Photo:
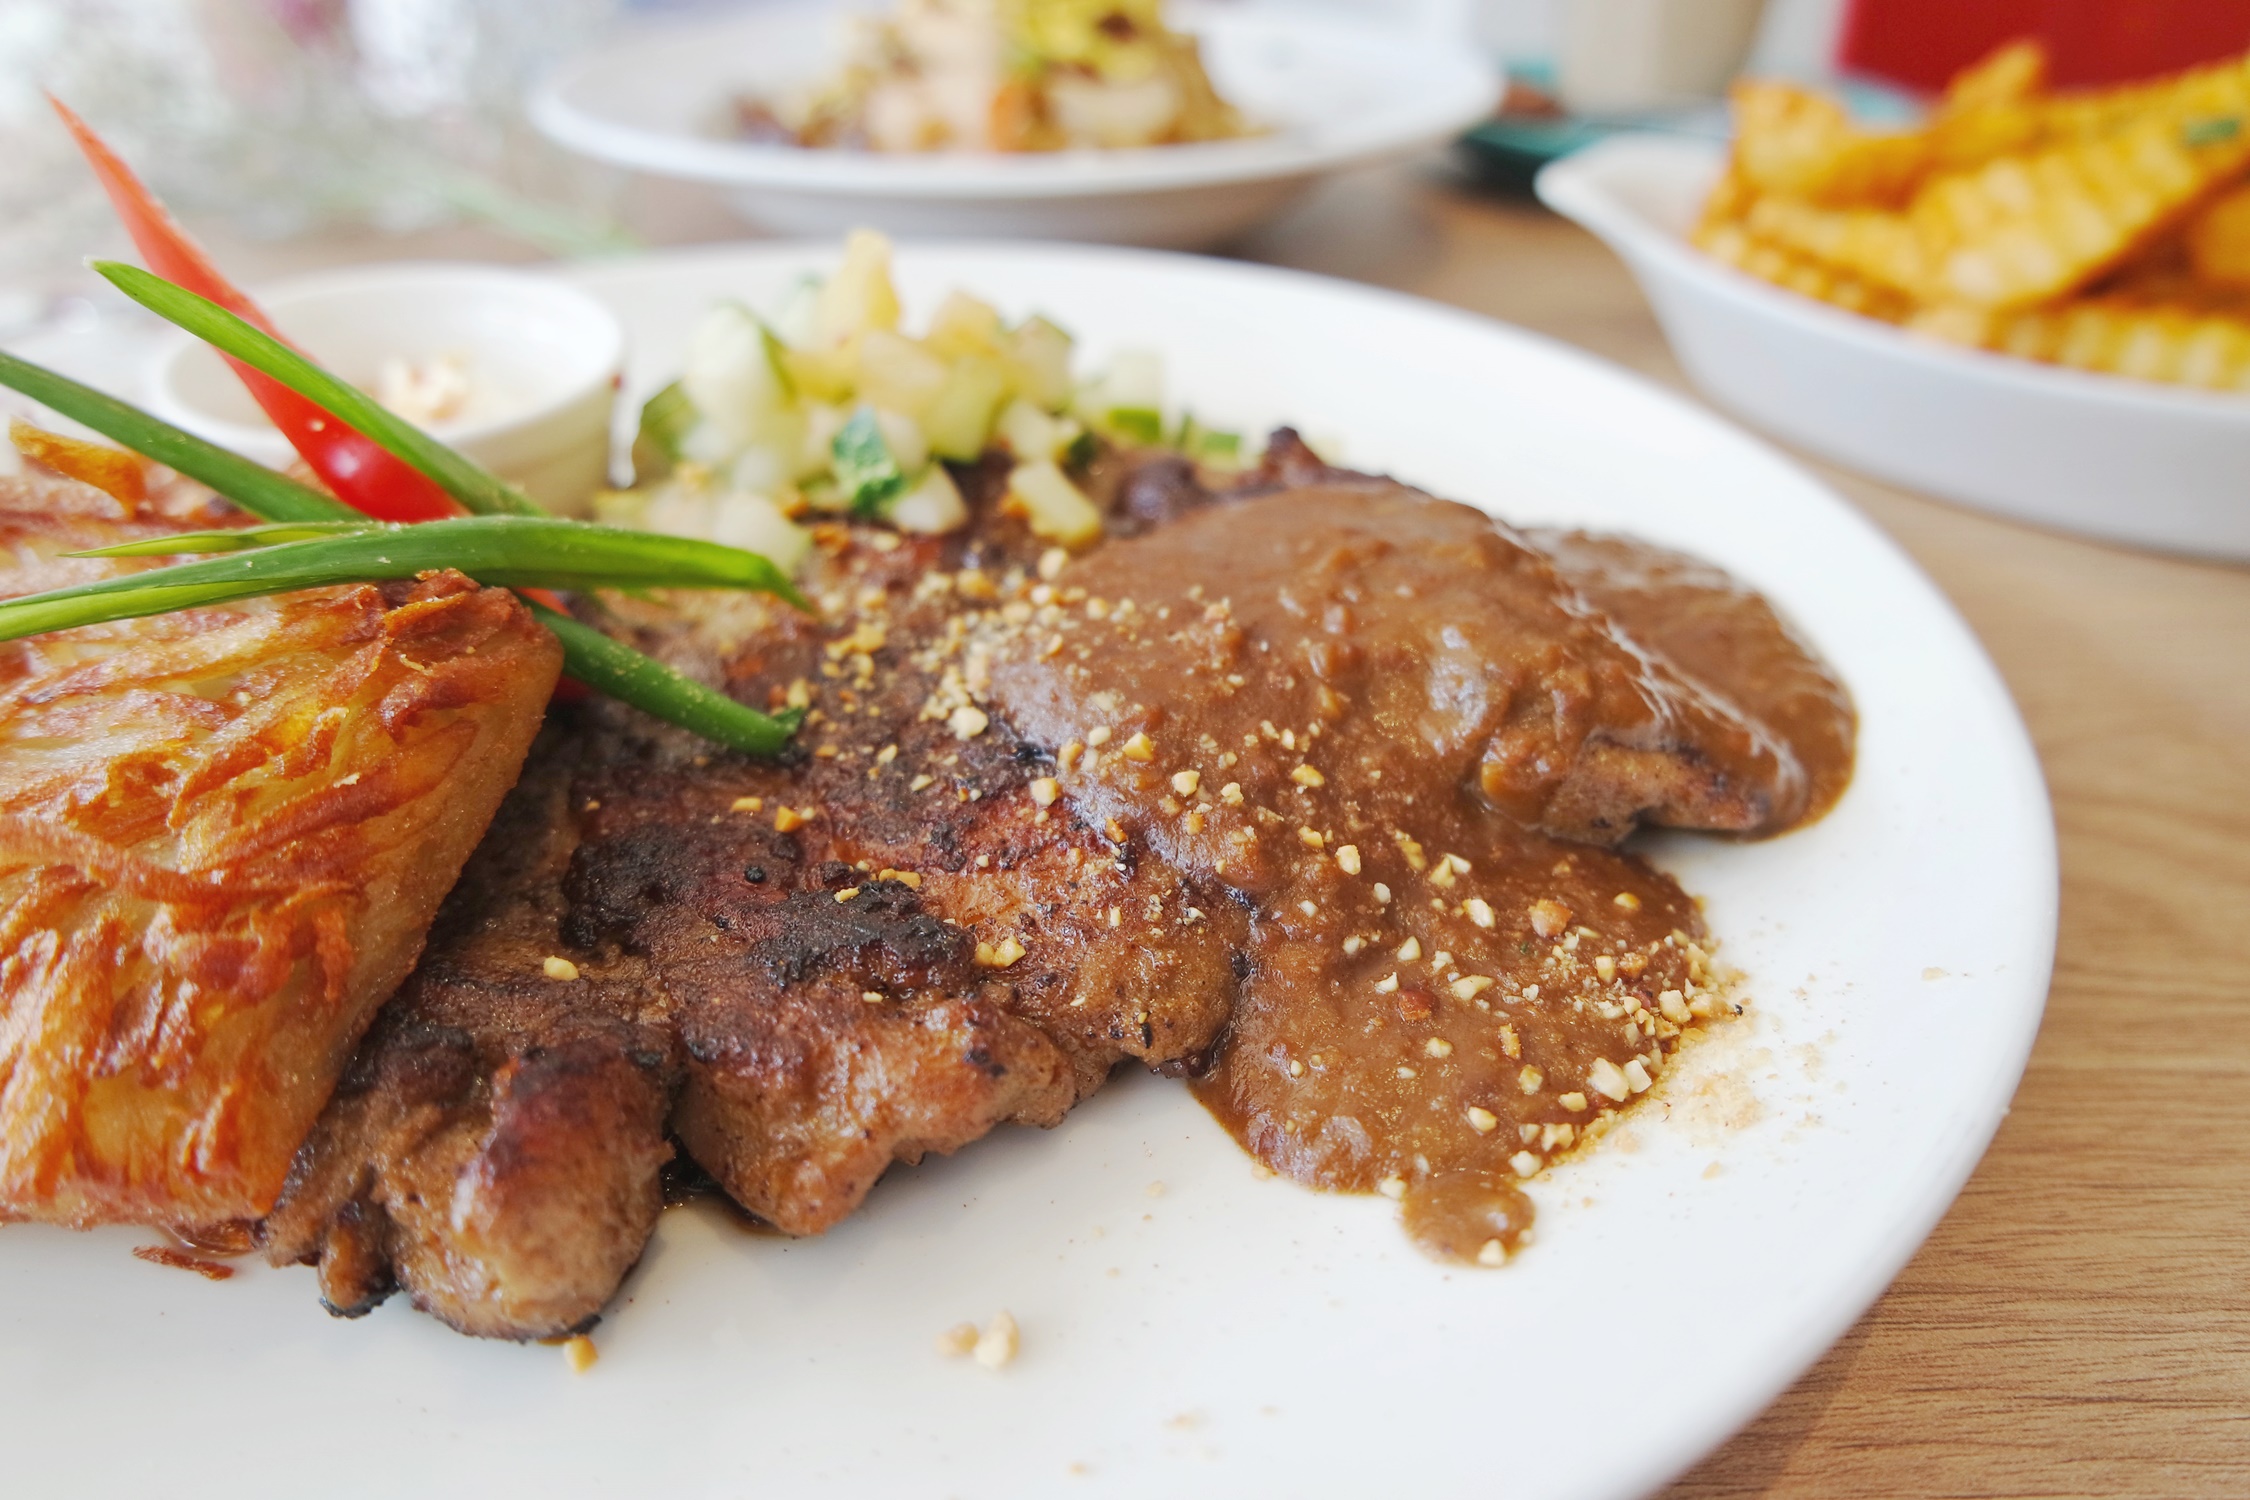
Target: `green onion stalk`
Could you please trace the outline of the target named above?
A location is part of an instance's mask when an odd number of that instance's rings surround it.
[[[217,305],[135,267],[97,262],[97,269],[144,306],[291,387],[434,481],[472,515],[405,525],[375,522],[333,497],[187,433],[133,406],[29,362],[0,352],[0,382],[117,443],[208,487],[268,525],[143,539],[78,555],[109,557],[206,555],[202,558],[0,603],[0,640],[321,586],[410,578],[430,569],[454,568],[482,584],[528,589],[690,588],[754,590],[806,607],[785,573],[768,559],[743,549],[550,517],[505,481],[381,407],[362,393]],[[563,645],[567,675],[637,708],[744,753],[771,756],[785,748],[802,714],[759,713],[534,599],[526,604]]]

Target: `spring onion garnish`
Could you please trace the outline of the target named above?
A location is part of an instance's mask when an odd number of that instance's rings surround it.
[[[0,603],[0,640],[311,587],[413,576],[430,568],[455,567],[484,584],[527,587],[742,588],[768,592],[805,607],[784,571],[759,555],[713,544],[545,518],[512,488],[222,309],[130,266],[101,268],[127,293],[197,334],[219,333],[212,342],[335,412],[473,510],[510,511],[400,526],[373,521],[341,501],[205,441],[123,402],[26,361],[0,353],[0,383],[215,491],[269,526],[148,538],[83,554],[96,557],[229,554]],[[525,603],[562,644],[569,677],[746,754],[771,755],[784,749],[802,714],[767,715],[740,704],[533,599]]]
[[[139,268],[113,261],[94,261],[93,268],[142,306],[298,392],[440,485],[466,509],[477,515],[540,515],[542,510],[513,486],[380,405],[374,399],[213,302]]]
[[[589,687],[726,746],[755,755],[774,755],[784,748],[804,714],[795,708],[776,716],[758,712],[581,623],[533,601],[526,601],[534,616],[558,637],[565,650],[565,673]]]
[[[454,567],[486,585],[580,589],[598,587],[730,588],[766,591],[799,602],[794,587],[763,557],[718,544],[547,518],[475,517],[404,525],[376,525],[117,577],[0,602],[0,640],[301,589],[417,576],[432,569]],[[155,544],[178,551],[206,544],[167,536]]]
[[[249,513],[272,522],[364,518],[339,500],[171,425],[128,404],[30,362],[0,352],[0,385],[11,388],[129,449],[209,487]]]

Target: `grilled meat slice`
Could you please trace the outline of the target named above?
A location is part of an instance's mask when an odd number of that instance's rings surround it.
[[[664,1126],[736,1201],[790,1233],[817,1233],[854,1209],[890,1163],[956,1149],[1005,1121],[1051,1125],[1125,1059],[1208,1076],[1204,1094],[1269,1161],[1311,1179],[1362,1188],[1430,1144],[1399,1121],[1439,1120],[1419,1094],[1357,1122],[1352,1101],[1417,1093],[1420,1062],[1459,1056],[1458,1089],[1514,1088],[1485,1113],[1550,1126],[1556,1093],[1523,1094],[1527,1055],[1575,1078],[1608,1041],[1532,1018],[1500,1048],[1479,980],[1536,1002],[1565,911],[1634,982],[1687,984],[1694,909],[1675,885],[1622,855],[1556,844],[1555,832],[1608,844],[1640,817],[1747,827],[1781,815],[1773,737],[1595,606],[1513,533],[1466,509],[1323,465],[1285,436],[1268,467],[1225,494],[1179,463],[1103,461],[1092,484],[1120,541],[1045,581],[1039,550],[973,481],[971,530],[945,543],[824,527],[809,619],[754,595],[611,602],[606,628],[743,700],[811,710],[787,763],[755,764],[609,703],[588,704],[544,748],[439,923],[424,963],[369,1041],[265,1232],[276,1260],[319,1258],[330,1305],[357,1311],[396,1282],[456,1327],[521,1338],[576,1328],[608,1299],[654,1223]],[[1412,1041],[1414,1067],[1365,1042],[1318,1090],[1288,1066],[1308,1036],[1308,1005],[1344,1040]],[[1424,912],[1453,881],[1456,844],[1505,914],[1462,900]],[[1406,936],[1447,969],[1377,990]],[[1487,786],[1486,766],[1528,766],[1549,760],[1520,798]],[[1380,620],[1370,590],[1404,583],[1421,603]],[[1522,1138],[1480,1134],[1506,1172]],[[544,980],[547,956],[568,957],[580,978]],[[1367,824],[1347,865],[1333,833]],[[1370,1028],[1368,995],[1394,999]],[[540,1109],[516,1111],[528,1076]]]
[[[331,588],[63,632],[0,645],[0,1218],[197,1225],[265,1214],[372,1014],[412,966],[432,915],[516,774],[559,668],[559,648],[511,595],[444,573],[397,586]],[[0,539],[14,565],[0,574],[0,594],[12,596],[149,564],[63,559],[56,554],[224,519],[208,500],[134,466],[109,465],[115,494],[48,474],[0,482]]]
[[[592,1319],[637,1258],[662,1206],[657,1173],[672,1154],[665,1125],[680,1071],[661,996],[633,960],[561,981],[547,975],[545,961],[560,952],[561,882],[577,837],[567,806],[579,747],[565,735],[548,733],[442,911],[423,962],[381,1016],[299,1158],[281,1205],[261,1228],[271,1259],[318,1262],[323,1300],[339,1315],[363,1314],[402,1283],[419,1306],[465,1332],[521,1338],[566,1333]]]
[[[426,958],[369,1039],[263,1234],[275,1261],[318,1260],[331,1307],[362,1311],[395,1283],[457,1328],[523,1338],[564,1332],[597,1312],[641,1250],[654,1219],[665,1118],[699,1164],[748,1209],[791,1233],[817,1233],[852,1211],[890,1163],[956,1149],[1004,1122],[1052,1125],[1127,1056],[1174,1068],[1199,1060],[1224,1024],[1246,928],[1242,908],[1052,803],[1051,765],[968,704],[964,609],[983,609],[1039,552],[974,484],[978,523],[946,545],[833,529],[806,591],[824,603],[816,620],[753,596],[691,597],[656,606],[616,600],[610,629],[748,701],[801,700],[813,711],[789,764],[756,764],[606,702],[578,710],[573,734],[545,742],[435,928]],[[599,1036],[609,1065],[548,1082],[543,1159],[572,1165],[549,1177],[516,1172],[499,1112],[511,1072]],[[547,955],[569,957],[579,980],[544,980]],[[459,1204],[498,1205],[464,1226]]]

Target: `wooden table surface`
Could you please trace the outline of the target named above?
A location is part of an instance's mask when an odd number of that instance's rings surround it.
[[[1674,1500],[1722,1497],[2250,1496],[2250,1193],[2250,1061],[2250,570],[2144,555],[1985,518],[1807,461],[1910,551],[1976,629],[2014,693],[2042,757],[2060,829],[2062,933],[2046,1020],[2009,1119],[1955,1207],[1882,1301],[1771,1410],[1666,1492]],[[1520,324],[1687,390],[1658,327],[1624,268],[1589,236],[1522,200],[1468,191],[1436,173],[1387,171],[1337,181],[1238,252],[1249,257],[1398,288]],[[359,236],[265,248],[217,240],[223,261],[254,275],[382,254],[528,255],[478,232],[458,231],[378,244]],[[651,244],[740,237],[744,231],[695,190],[639,182],[625,195],[627,221]]]

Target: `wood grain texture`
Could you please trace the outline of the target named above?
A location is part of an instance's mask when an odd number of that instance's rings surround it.
[[[2062,937],[2048,1015],[2010,1119],[1953,1211],[1885,1297],[1840,1344],[1754,1424],[1677,1483],[1667,1500],[2250,1495],[2250,1051],[2250,570],[2128,552],[1999,522],[1814,465],[1924,565],[1983,639],[2020,703],[2047,771],[2061,833]],[[1590,237],[1521,200],[1485,197],[1423,174],[1378,171],[1338,181],[1240,249],[1243,256],[1393,287],[1508,319],[1686,390],[1655,321],[1622,266]],[[493,237],[458,231],[383,244],[352,237],[279,248],[226,243],[221,260],[256,276],[383,254],[528,258]],[[693,188],[635,181],[621,203],[628,221],[653,244],[741,237],[714,198]]]

